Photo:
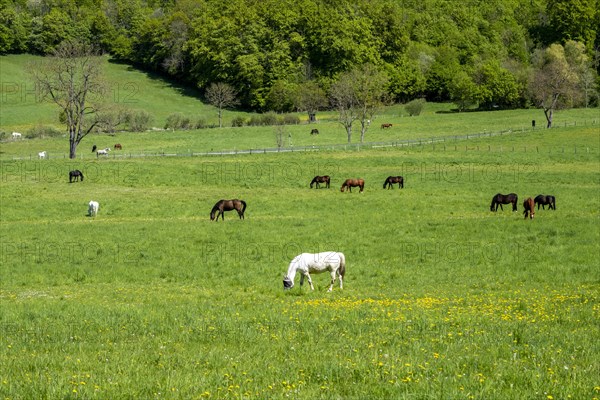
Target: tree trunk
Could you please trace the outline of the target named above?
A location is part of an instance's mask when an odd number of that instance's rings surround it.
[[[350,125],[348,126],[346,126],[347,135],[348,139],[348,143],[351,143],[352,133],[352,126]]]
[[[71,159],[75,159],[76,157],[76,150],[78,143],[76,139],[76,137],[75,132],[71,131],[69,134],[69,158]]]
[[[219,107],[218,113],[219,123],[219,128],[223,127],[222,126],[222,108]]]

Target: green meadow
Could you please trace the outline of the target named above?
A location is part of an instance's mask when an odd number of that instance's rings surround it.
[[[164,398],[173,399],[284,399],[445,398],[468,399],[591,399],[600,397],[600,347],[599,196],[599,135],[597,127],[575,127],[521,133],[443,144],[372,149],[210,157],[172,157],[3,160],[0,187],[2,262],[0,296],[0,394],[3,399],[57,398],[72,399]],[[348,262],[344,289],[326,293],[328,277],[313,275],[316,291],[299,285],[284,293],[282,278],[295,254],[326,250],[344,251]],[[218,199],[236,197],[248,201],[245,221],[228,212],[224,222],[211,222],[207,214]],[[538,210],[533,221],[522,218],[522,200],[540,193],[555,194],[558,210]],[[518,192],[519,212],[489,210],[491,196],[498,192]],[[348,177],[365,178],[365,192],[340,193],[341,181]],[[317,174],[332,175],[331,189],[308,189],[308,182]],[[405,189],[383,190],[383,180],[389,175],[404,175]],[[22,141],[37,147],[64,146],[64,138]],[[77,168],[85,173],[85,181],[68,184],[68,171]],[[101,202],[97,218],[86,217],[88,201]],[[24,143],[2,143],[2,152],[9,154]],[[122,142],[140,140],[136,134],[123,135]]]
[[[558,111],[554,130],[540,129],[541,110],[453,113],[449,105],[429,104],[420,117],[406,117],[401,106],[386,108],[374,121],[366,140],[391,144],[329,149],[347,140],[333,113],[320,113],[319,136],[310,136],[310,125],[286,126],[286,147],[315,145],[315,151],[201,156],[192,153],[223,150],[275,147],[276,127],[252,127],[92,135],[83,140],[76,160],[67,159],[67,138],[8,140],[0,143],[0,399],[600,399],[600,135],[597,109]],[[116,87],[132,80],[152,93],[138,100],[154,111],[158,121],[181,108],[217,119],[213,109],[173,85],[121,65],[106,63]],[[305,285],[284,292],[282,280],[291,259],[301,252],[342,251],[348,260],[344,288],[328,293],[329,277],[314,274],[315,292]],[[53,124],[55,109],[48,104],[14,103],[13,86],[3,85],[0,129],[9,132],[41,124]],[[249,204],[243,221],[230,211],[222,222],[209,221],[210,208],[221,198],[242,198]],[[557,210],[537,209],[533,220],[523,219],[523,199],[541,194],[555,194]],[[2,82],[19,82],[21,56],[0,57]],[[499,192],[519,195],[518,211],[490,211],[491,197]],[[365,192],[340,193],[342,180],[357,177],[365,179]],[[391,174],[405,177],[405,189],[383,190],[383,181]],[[326,174],[332,177],[331,189],[309,189],[312,177]],[[90,146],[109,147],[120,142],[124,149],[98,159]],[[443,138],[440,142],[393,146],[395,140]],[[77,168],[86,175],[82,182],[68,183],[68,172]],[[89,200],[100,202],[97,218],[86,215]],[[377,128],[383,120],[395,124],[391,130]],[[41,150],[48,151],[49,159],[36,159]],[[531,119],[538,119],[538,128],[531,130]],[[465,134],[482,134],[465,141]]]

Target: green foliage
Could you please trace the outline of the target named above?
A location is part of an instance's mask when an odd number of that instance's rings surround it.
[[[417,116],[421,114],[425,105],[426,101],[425,99],[416,99],[407,103],[404,107],[410,116]]]

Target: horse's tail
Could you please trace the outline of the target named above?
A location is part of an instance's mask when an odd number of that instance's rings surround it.
[[[240,202],[241,202],[243,206],[242,210],[242,214],[244,213],[247,206],[246,202],[244,200],[240,200]]]
[[[345,276],[345,272],[346,262],[344,253],[338,252],[338,255],[340,259],[339,274],[342,278]]]

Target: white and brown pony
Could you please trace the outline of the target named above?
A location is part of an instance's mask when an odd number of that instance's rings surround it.
[[[313,254],[309,253],[303,253],[295,257],[290,263],[287,273],[283,279],[284,290],[293,288],[296,273],[301,273],[300,284],[302,286],[306,277],[312,290],[315,290],[309,273],[319,273],[329,271],[331,276],[331,283],[328,292],[332,291],[335,280],[337,275],[339,277],[340,289],[343,289],[343,278],[345,274],[345,267],[346,265],[344,253],[330,251]]]

